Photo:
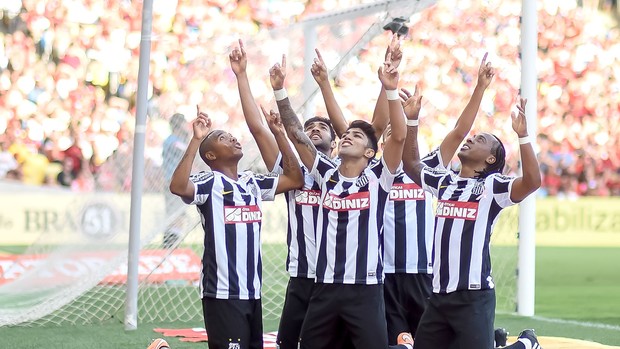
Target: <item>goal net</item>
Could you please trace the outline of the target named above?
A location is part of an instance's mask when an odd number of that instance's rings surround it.
[[[197,284],[199,279],[203,246],[203,233],[196,209],[167,194],[166,163],[162,157],[162,145],[170,133],[171,115],[182,113],[187,123],[194,118],[196,103],[209,114],[217,127],[228,130],[242,142],[245,154],[238,168],[266,172],[254,142],[243,120],[234,75],[230,69],[227,56],[239,37],[243,39],[248,56],[248,74],[255,100],[266,107],[275,108],[267,70],[285,54],[288,58],[287,89],[297,113],[326,115],[318,90],[309,74],[304,56],[316,47],[320,49],[333,79],[335,94],[348,119],[370,119],[380,87],[376,74],[389,39],[382,27],[396,17],[405,17],[411,30],[406,45],[401,82],[411,88],[418,82],[425,96],[422,133],[429,147],[437,146],[440,140],[436,134],[445,135],[458,115],[452,115],[451,102],[465,107],[472,87],[464,76],[474,79],[484,47],[470,50],[467,42],[457,42],[447,37],[448,28],[432,28],[424,22],[428,16],[439,16],[444,11],[452,11],[430,0],[386,1],[356,5],[348,10],[333,12],[271,30],[260,29],[243,21],[224,21],[210,28],[211,32],[188,37],[187,50],[180,46],[174,61],[157,50],[152,55],[154,80],[149,100],[141,217],[140,221],[141,247],[139,266],[139,322],[201,321],[202,313]],[[123,321],[129,224],[131,171],[133,144],[129,141],[121,144],[93,176],[94,191],[85,193],[30,188],[25,194],[28,210],[33,212],[40,206],[55,209],[53,217],[37,216],[41,225],[53,218],[55,233],[43,230],[21,255],[0,264],[0,325],[56,325],[93,323],[115,319]],[[281,197],[274,202],[265,204],[262,241],[263,273],[263,315],[266,320],[277,320],[280,315],[288,276],[285,270],[286,250],[286,207]],[[514,311],[516,290],[516,208],[503,213],[493,236],[494,273],[498,290],[498,311]],[[432,52],[422,48],[432,42],[454,51],[453,59],[463,71],[456,70],[439,61],[434,68]],[[154,25],[153,45],[164,52],[175,45]],[[461,100],[446,101],[441,91],[459,87]],[[184,81],[170,81],[165,69],[179,69]],[[182,99],[167,91],[174,88],[188,92]],[[508,71],[507,58],[499,56],[495,62]],[[482,107],[486,124],[495,111]],[[206,169],[199,158],[195,162],[195,171]],[[458,84],[448,81],[457,75],[464,77]],[[433,71],[416,70],[422,63]],[[512,69],[518,69],[518,61],[511,61]],[[158,65],[167,63],[172,65],[164,69]],[[484,102],[492,104],[493,96]]]

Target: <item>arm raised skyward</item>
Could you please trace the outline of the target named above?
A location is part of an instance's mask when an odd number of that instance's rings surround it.
[[[478,80],[471,98],[459,117],[453,130],[450,131],[440,145],[441,158],[443,159],[443,166],[447,167],[459,146],[470,132],[477,115],[483,96],[491,81],[495,73],[495,71],[490,62],[485,62],[489,53],[485,53],[479,68],[478,75]]]
[[[317,151],[314,145],[304,131],[303,126],[292,107],[289,99],[284,88],[284,82],[286,75],[286,56],[283,55],[281,64],[277,62],[270,70],[270,80],[276,99],[281,121],[284,126],[287,135],[295,147],[303,164],[308,168],[312,168],[317,155]]]
[[[280,118],[279,114],[272,110],[268,114],[261,105],[261,109],[269,127],[274,136],[281,154],[282,154],[282,164],[283,172],[280,176],[276,190],[276,193],[286,192],[294,189],[298,189],[302,187],[304,183],[303,176],[301,169],[293,151],[286,137],[286,132]]]
[[[512,202],[519,202],[538,189],[541,185],[541,177],[539,165],[527,129],[527,122],[525,114],[526,99],[521,98],[518,107],[518,114],[511,113],[513,129],[519,138],[522,168],[523,175],[517,178],[513,183],[510,195]]]
[[[194,159],[197,152],[202,141],[208,134],[212,125],[211,120],[206,113],[201,112],[197,105],[197,117],[192,123],[193,131],[193,135],[181,160],[177,166],[172,176],[169,188],[172,193],[187,201],[193,201],[194,197],[194,185],[189,179],[191,172]]]
[[[401,94],[401,98],[405,101],[403,107],[408,121],[407,132],[403,153],[403,169],[407,175],[417,184],[422,186],[421,173],[424,165],[420,160],[417,137],[418,129],[418,118],[421,105],[421,101],[422,97],[419,93],[417,86],[413,95],[412,95],[405,89]]]
[[[254,100],[251,90],[246,70],[247,64],[247,55],[242,40],[240,39],[238,48],[233,49],[229,56],[231,67],[236,76],[243,114],[249,129],[256,142],[266,167],[270,170],[274,168],[278,155],[278,150],[276,142],[273,136],[268,129],[263,123],[259,110]]]

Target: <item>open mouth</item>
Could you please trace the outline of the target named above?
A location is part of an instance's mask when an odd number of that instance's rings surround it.
[[[319,134],[315,134],[311,135],[311,140],[321,140],[321,138]]]
[[[460,150],[470,150],[470,146],[466,144],[464,144],[461,148]]]

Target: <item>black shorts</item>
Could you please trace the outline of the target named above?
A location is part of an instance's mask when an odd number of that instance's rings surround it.
[[[313,288],[315,284],[314,279],[302,278],[292,278],[289,279],[277,337],[277,342],[280,349],[297,349],[299,346],[299,342],[302,325],[305,318],[312,293]],[[334,348],[343,348],[341,349],[353,348],[350,337],[343,325],[335,330],[336,336]]]
[[[236,300],[218,299],[205,297],[202,300],[204,320],[208,338],[208,347],[211,349],[228,349],[231,347],[242,349],[263,349],[262,303],[260,299],[254,300]]]
[[[492,349],[494,345],[494,325],[496,298],[494,290],[482,290],[480,291],[458,291],[446,294],[433,293],[429,299],[429,302],[420,322],[415,339],[415,349],[431,349],[463,348]]]
[[[304,278],[292,278],[289,279],[277,336],[277,342],[280,349],[297,349],[302,326],[308,307],[314,285],[314,279]]]
[[[349,335],[355,348],[374,349],[384,349],[388,346],[383,293],[383,285],[361,285],[327,284],[318,283],[314,286],[306,316],[301,332],[300,347],[306,349],[341,348],[341,340],[345,332]]]
[[[410,332],[415,336],[420,320],[432,291],[432,274],[415,274],[399,273],[389,274],[385,273],[384,291],[388,338],[390,345],[395,345],[399,334],[403,332]]]

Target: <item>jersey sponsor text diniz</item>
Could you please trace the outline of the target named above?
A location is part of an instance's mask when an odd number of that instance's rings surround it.
[[[425,200],[425,195],[423,189],[415,183],[401,183],[397,184],[393,184],[391,188],[389,196],[391,201],[419,200]]]
[[[320,197],[321,193],[320,190],[301,190],[296,192],[295,199],[295,203],[299,205],[303,205],[318,206],[320,202]]]
[[[249,223],[260,222],[262,218],[262,213],[258,205],[251,205],[247,206],[224,206],[224,219],[226,224],[245,223]]]
[[[444,200],[439,200],[436,212],[437,217],[457,219],[474,220],[476,219],[478,211],[478,202],[464,202]]]
[[[330,193],[326,195],[323,201],[323,207],[332,210],[338,211],[361,210],[370,208],[370,197],[369,192],[357,192],[359,193],[354,193],[342,198],[336,195]]]

